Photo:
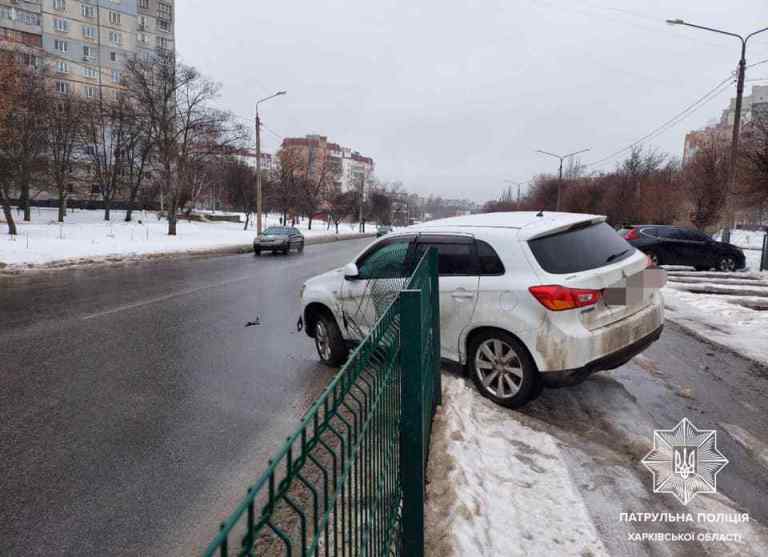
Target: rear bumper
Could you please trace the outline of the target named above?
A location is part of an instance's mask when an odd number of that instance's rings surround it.
[[[558,387],[576,385],[592,374],[601,371],[614,369],[621,366],[646,349],[654,342],[658,340],[663,330],[663,324],[654,331],[642,338],[614,352],[594,360],[580,368],[550,372],[541,373],[544,383],[549,387]]]

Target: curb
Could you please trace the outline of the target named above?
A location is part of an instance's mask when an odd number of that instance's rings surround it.
[[[143,263],[161,260],[168,260],[201,257],[208,257],[243,254],[253,252],[252,243],[215,248],[195,249],[184,251],[104,256],[59,260],[41,264],[5,264],[0,261],[0,277],[12,277],[40,273],[51,273],[85,267],[92,268],[116,266],[135,263]],[[309,246],[344,241],[376,237],[375,233],[355,233],[342,236],[334,234],[326,236],[313,237],[305,239],[305,245]]]

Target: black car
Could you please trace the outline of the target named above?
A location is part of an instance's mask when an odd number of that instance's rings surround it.
[[[393,231],[393,227],[389,225],[379,225],[377,228],[377,232],[376,237],[378,238],[390,233]]]
[[[257,257],[263,251],[281,252],[287,255],[292,248],[299,252],[303,252],[305,240],[303,235],[296,227],[278,226],[267,227],[254,241],[254,253]]]
[[[700,271],[708,270],[714,268],[720,271],[732,271],[745,268],[745,256],[741,249],[730,244],[716,241],[706,234],[697,230],[665,225],[637,225],[625,231],[624,237],[631,245],[647,254],[656,265],[671,265],[690,266]]]

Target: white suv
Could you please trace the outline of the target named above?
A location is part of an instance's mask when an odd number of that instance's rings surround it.
[[[662,270],[646,270],[650,263],[646,256],[631,246],[605,222],[605,217],[583,214],[518,212],[472,215],[423,223],[388,235],[369,246],[351,264],[307,280],[302,289],[303,322],[307,334],[314,339],[322,362],[339,366],[347,356],[348,346],[366,335],[403,283],[396,279],[407,276],[425,249],[436,246],[439,254],[441,357],[464,364],[481,393],[503,406],[518,407],[539,394],[543,385],[556,386],[577,383],[592,372],[619,367],[659,338],[663,327]]]

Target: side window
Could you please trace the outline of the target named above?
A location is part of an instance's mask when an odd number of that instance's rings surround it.
[[[406,267],[406,259],[412,238],[403,238],[384,242],[378,246],[372,251],[363,255],[357,263],[359,278],[364,279],[399,278],[407,276]]]
[[[689,240],[691,239],[688,235],[684,230],[675,228],[670,230],[668,234],[668,237],[674,240]]]
[[[686,233],[687,239],[698,242],[708,242],[710,239],[710,237],[703,233],[699,231],[695,230],[687,230]]]
[[[503,275],[505,271],[503,264],[495,251],[490,245],[483,241],[476,241],[479,261],[480,275]]]
[[[445,236],[436,238],[423,237],[419,239],[415,253],[415,261],[419,260],[429,247],[435,247],[438,251],[438,275],[443,276],[475,276],[479,274],[474,244],[470,238]]]
[[[663,235],[659,229],[653,228],[644,228],[639,231],[644,235],[655,238],[659,237],[663,237]]]

